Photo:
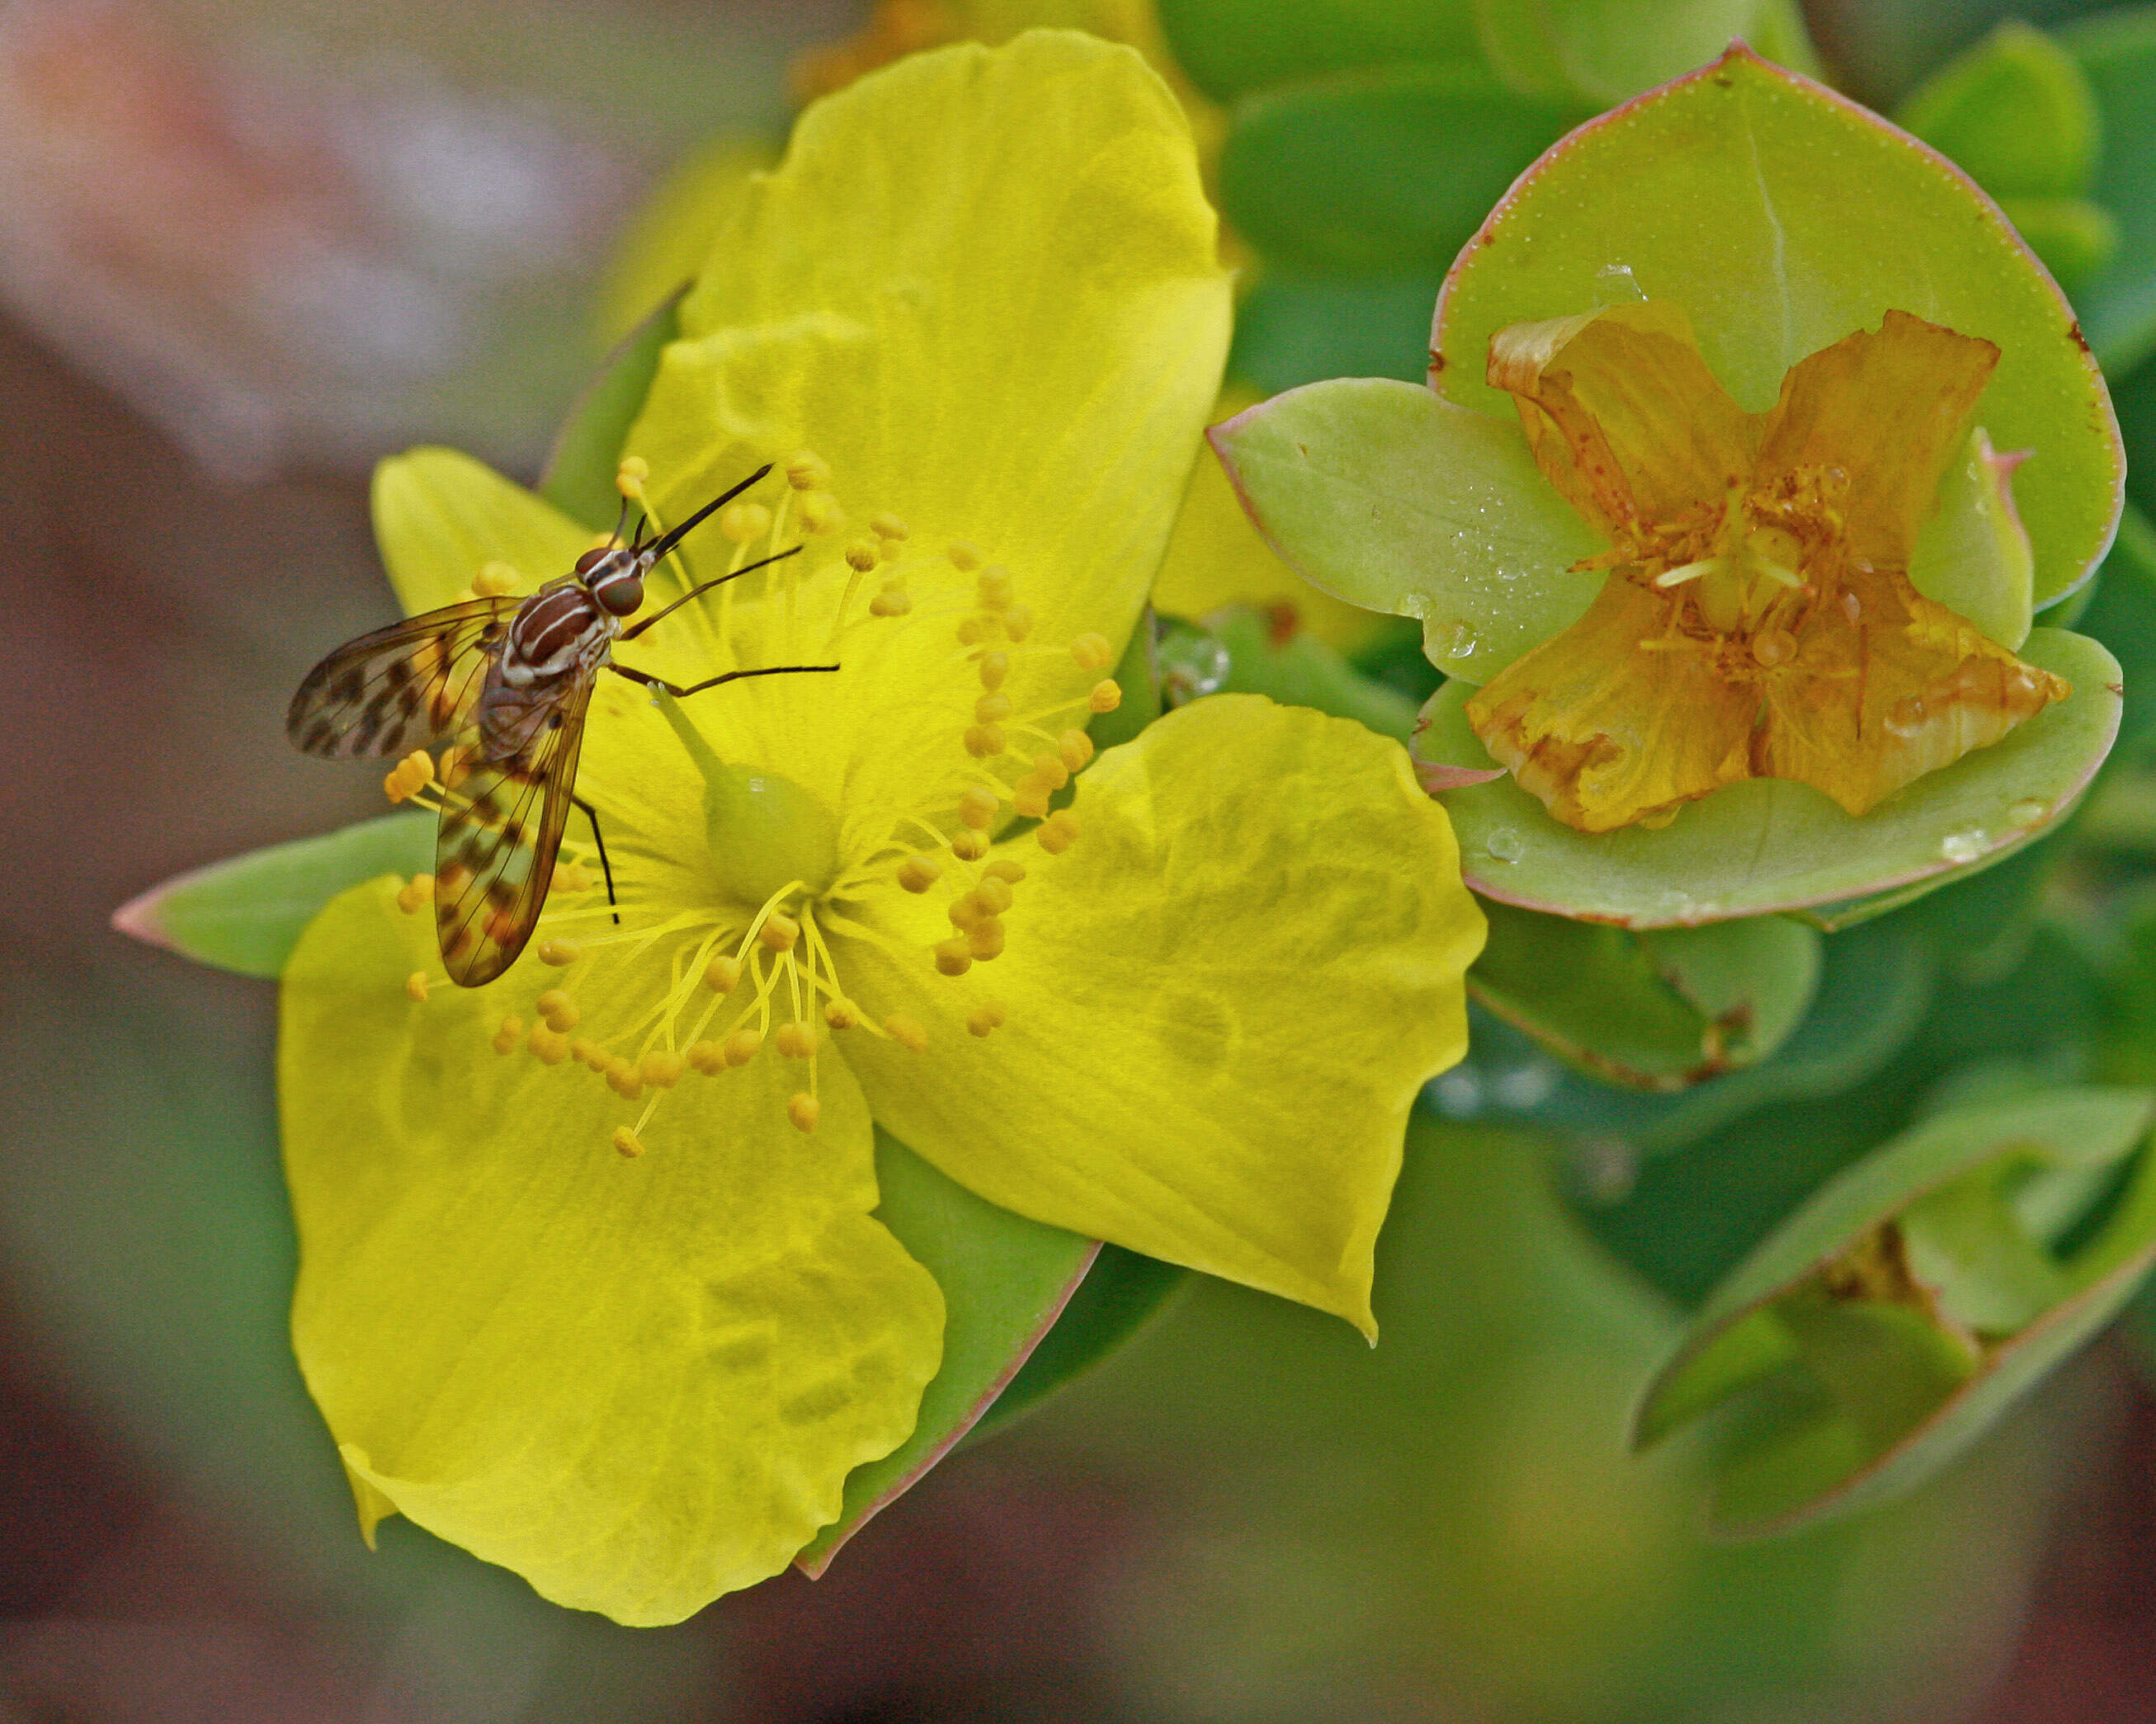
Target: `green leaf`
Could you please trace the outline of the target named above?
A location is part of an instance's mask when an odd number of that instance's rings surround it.
[[[615,481],[629,428],[639,412],[656,373],[660,351],[679,334],[678,310],[685,284],[626,335],[603,362],[558,432],[538,488],[540,495],[586,526],[602,531],[616,525],[623,498]]]
[[[1898,124],[1946,154],[1995,198],[2078,198],[2092,188],[2102,139],[2102,120],[2091,83],[2075,59],[2045,33],[2018,19],[2010,19],[1940,69],[1900,104],[1892,116]]]
[[[856,1468],[847,1477],[840,1518],[822,1530],[795,1561],[811,1577],[821,1575],[837,1551],[867,1520],[918,1481],[983,1416],[1056,1321],[1093,1264],[1098,1243],[1002,1209],[966,1191],[879,1128],[875,1167],[881,1199],[875,1214],[942,1287],[946,1309],[943,1358],[937,1373],[923,1392],[916,1429],[906,1441],[888,1455]]]
[[[1777,1229],[1717,1289],[1641,1399],[1635,1439],[1648,1444],[1750,1385],[1783,1378],[1727,1455],[1712,1514],[1719,1531],[1751,1536],[1851,1511],[1908,1489],[1960,1450],[2118,1308],[2156,1257],[2156,1157],[2143,1157],[2094,1235],[2062,1259],[2046,1256],[2015,1209],[2016,1192],[2035,1179],[2123,1165],[2145,1137],[2156,1098],[2145,1090],[2067,1089],[1932,1116],[1830,1183]],[[1800,1362],[1757,1331],[1762,1324],[1780,1324]],[[1811,1377],[1819,1393],[1789,1394],[1791,1369]]]
[[[2018,460],[1996,454],[1987,433],[1980,425],[1970,430],[1962,452],[1943,476],[1937,510],[1921,528],[1911,557],[1908,577],[1918,593],[1955,611],[1999,644],[2018,650],[2032,622],[2033,560],[2030,542],[2015,510],[2011,476]]]
[[[2101,113],[2102,149],[2093,188],[2093,198],[2117,225],[2117,245],[2106,267],[2073,291],[2084,330],[2099,360],[2114,377],[2122,376],[2156,348],[2156,9],[2138,6],[2065,25],[2057,32],[2059,43],[2079,63]]]
[[[1804,72],[1816,73],[1817,64],[1796,8],[1779,0],[1698,0],[1677,7],[1663,0],[1476,0],[1481,44],[1489,63],[1509,87],[1531,95],[1596,109],[1611,106],[1713,59],[1735,38],[1748,38],[1762,53]]]
[[[1518,174],[1568,127],[1566,110],[1512,95],[1476,66],[1392,67],[1281,86],[1246,98],[1236,105],[1220,158],[1219,187],[1224,215],[1270,260],[1297,269],[1350,274],[1440,273]]]
[[[1425,388],[1382,378],[1351,378],[1313,384],[1265,402],[1208,433],[1229,476],[1265,536],[1306,579],[1353,604],[1418,618],[1430,660],[1449,675],[1481,683],[1584,615],[1607,576],[1604,571],[1573,572],[1571,565],[1602,550],[1601,540],[1541,476],[1514,418],[1492,418],[1452,404]]]
[[[435,822],[431,815],[408,812],[359,823],[328,834],[287,843],[232,858],[173,878],[131,900],[114,913],[113,924],[121,931],[202,962],[256,977],[276,978],[309,922],[332,899],[351,887],[387,873],[410,875],[428,870],[433,865]]]
[[[1522,178],[1455,264],[1439,305],[1437,387],[1452,401],[1491,413],[1512,411],[1512,400],[1482,381],[1491,336],[1508,324],[1593,310],[1613,269],[1626,269],[1645,297],[1684,308],[1710,369],[1747,412],[1771,408],[1789,368],[1895,308],[1998,344],[2002,357],[1976,411],[1999,448],[2037,452],[2015,485],[2015,501],[2033,546],[2035,601],[2041,608],[2079,587],[2110,543],[2117,516],[2123,457],[2102,382],[2066,303],[1995,208],[1876,115],[1737,49],[1712,66],[1575,131]]]
[[[1435,274],[1351,280],[1305,277],[1269,269],[1239,303],[1227,375],[1265,396],[1327,377],[1379,377],[1419,383],[1428,365],[1430,312],[1440,280]]]
[[[2102,205],[2086,198],[2038,198],[2008,196],[1998,199],[2002,211],[2064,289],[2076,295],[2116,253],[2121,239],[2118,222]]]
[[[1396,64],[1472,61],[1478,53],[1474,0],[1158,0],[1159,21],[1178,64],[1204,94],[1223,102],[1276,83],[1329,72]]]
[[[1360,723],[1377,733],[1405,742],[1417,721],[1417,703],[1396,690],[1360,675],[1337,650],[1306,630],[1296,629],[1277,639],[1273,618],[1253,607],[1226,608],[1206,619],[1203,629],[1173,630],[1159,645],[1170,688],[1178,680],[1175,663],[1186,660],[1204,673],[1204,685],[1183,695],[1242,692],[1263,695],[1281,704],[1305,706]]]
[[[2136,667],[2124,684],[2118,753],[2123,752],[2156,732],[2156,531],[2138,509],[2129,504],[2122,519],[2119,536],[2105,562],[2101,580],[2077,626],[2079,631],[2102,643],[2123,664]]]
[[[1475,891],[1525,907],[1637,927],[1683,926],[1840,901],[1943,877],[1986,856],[2022,844],[2071,808],[2105,757],[2118,728],[2122,671],[2097,643],[2061,630],[2036,629],[2026,639],[2024,658],[2068,680],[2075,692],[1994,743],[1918,780],[1861,817],[1851,817],[1810,786],[1758,778],[1727,786],[1685,808],[1670,827],[1584,834],[1560,824],[1507,776],[1442,792],[1461,847],[1463,875]],[[1450,683],[1430,703],[1413,750],[1418,761],[1466,772],[1491,772],[1495,765],[1466,721],[1466,688]]]
[[[1642,935],[1489,903],[1487,944],[1469,973],[1470,991],[1481,1004],[1578,1069],[1606,1081],[1641,1090],[1676,1092],[1763,1059],[1788,1038],[1810,1002],[1820,973],[1820,939],[1815,931],[1781,918],[1768,917]]]

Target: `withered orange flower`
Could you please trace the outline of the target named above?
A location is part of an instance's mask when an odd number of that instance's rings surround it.
[[[1487,749],[1560,820],[1584,832],[1667,824],[1686,803],[1748,777],[1790,778],[1819,788],[1854,816],[1918,777],[1999,738],[2071,690],[1914,589],[1907,572],[1917,533],[1999,357],[1996,346],[1899,311],[1804,359],[1784,375],[1778,403],[1763,414],[1743,412],[1707,367],[1681,307],[1650,301],[1505,328],[1491,339],[1488,382],[1512,393],[1540,471],[1612,547],[1580,566],[1610,571],[1587,614],[1498,675],[1467,702],[1467,716]]]

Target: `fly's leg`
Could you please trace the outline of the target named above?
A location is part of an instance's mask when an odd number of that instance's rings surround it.
[[[617,925],[620,924],[618,905],[609,860],[603,841],[596,810],[589,803],[572,795],[571,800],[585,813],[591,825],[602,866],[608,892],[610,908],[613,910],[613,921]]]

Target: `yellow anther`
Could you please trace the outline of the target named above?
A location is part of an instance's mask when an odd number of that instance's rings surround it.
[[[738,959],[728,954],[715,954],[706,967],[702,978],[705,987],[722,996],[731,993],[739,984],[742,968]]]
[[[416,1003],[424,1003],[427,1000],[429,990],[429,978],[424,972],[414,971],[407,978],[403,987],[408,997]]]
[[[595,882],[592,873],[582,865],[573,862],[562,865],[556,870],[551,885],[551,890],[572,895],[589,890]]]
[[[1015,598],[1014,582],[1008,569],[999,565],[993,565],[981,571],[977,580],[978,602],[983,610],[1001,612],[1009,609]]]
[[[1034,755],[1032,763],[1033,776],[1051,790],[1060,789],[1069,782],[1070,772],[1058,754],[1044,752]]]
[[[624,1100],[635,1101],[641,1096],[644,1086],[643,1078],[638,1068],[625,1060],[615,1060],[609,1063],[604,1074],[608,1086]]]
[[[979,617],[969,617],[961,622],[955,631],[955,638],[960,644],[968,646],[976,645],[990,638],[991,629],[988,619]]]
[[[917,894],[927,891],[941,876],[942,866],[929,856],[916,854],[905,858],[896,871],[896,880],[907,891]]]
[[[1009,675],[1010,663],[1008,653],[998,650],[983,654],[978,661],[979,678],[983,689],[992,692],[1000,688]]]
[[[973,959],[968,942],[964,937],[955,937],[936,945],[933,949],[936,968],[942,975],[953,977],[964,975],[972,966]]]
[[[761,539],[770,531],[773,517],[769,509],[757,501],[741,500],[728,505],[719,514],[718,525],[721,536],[735,544],[747,544]]]
[[[603,1075],[612,1064],[612,1056],[598,1044],[588,1039],[578,1038],[571,1043],[569,1050],[572,1057],[597,1073]]]
[[[868,609],[870,614],[882,618],[905,616],[911,611],[911,599],[903,592],[893,587],[887,587],[870,600]]]
[[[1037,839],[1042,849],[1051,854],[1060,854],[1067,850],[1078,837],[1078,824],[1068,810],[1060,810],[1050,816],[1036,831]]]
[[[909,528],[903,520],[888,512],[880,512],[872,516],[868,525],[870,531],[882,539],[902,541],[909,537]]]
[[[485,563],[474,579],[473,587],[475,597],[501,597],[514,592],[521,582],[516,568],[505,562],[495,560]]]
[[[1025,880],[1026,871],[1023,865],[1013,860],[1000,859],[988,864],[983,870],[984,878],[998,880],[1013,885]]]
[[[625,1159],[635,1159],[644,1153],[644,1147],[634,1131],[627,1126],[616,1126],[612,1135],[612,1146]]]
[[[971,572],[980,568],[982,562],[981,552],[968,541],[953,541],[947,549],[947,555],[952,566],[962,572]]]
[[[969,895],[986,915],[998,916],[1009,910],[1014,900],[1012,887],[1008,879],[999,874],[989,874],[976,886]]]
[[[1049,813],[1050,788],[1029,774],[1019,781],[1013,789],[1012,800],[1015,813],[1024,818],[1038,819],[1045,818]]]
[[[1025,606],[1013,604],[1002,614],[1001,620],[1004,634],[1014,643],[1022,642],[1029,637],[1034,626],[1034,618],[1030,609]]]
[[[654,1049],[644,1054],[639,1068],[639,1074],[644,1082],[655,1088],[671,1089],[679,1080],[686,1067],[685,1058],[679,1053]]]
[[[632,498],[640,496],[650,474],[649,464],[643,457],[630,455],[623,458],[618,464],[616,480],[618,489],[623,495]]]
[[[725,1049],[721,1044],[710,1039],[703,1039],[692,1044],[687,1051],[687,1060],[690,1065],[702,1075],[711,1075],[725,1070],[726,1065]]]
[[[928,1043],[926,1029],[916,1018],[903,1013],[894,1013],[885,1018],[883,1027],[888,1034],[901,1045],[914,1052],[922,1051]]]
[[[434,880],[430,874],[419,874],[413,876],[398,892],[397,900],[399,909],[408,914],[416,913],[432,900]]]
[[[1777,629],[1768,629],[1755,637],[1751,644],[1751,654],[1760,666],[1770,668],[1786,663],[1795,656],[1799,646],[1794,636],[1787,631]]]
[[[444,750],[436,771],[437,778],[446,788],[455,788],[468,775],[466,762],[468,750],[454,745]]]
[[[725,1055],[728,1066],[737,1067],[748,1064],[761,1049],[763,1037],[756,1029],[744,1026],[731,1033],[724,1044]]]
[[[835,534],[844,527],[846,516],[834,498],[822,491],[810,490],[802,494],[798,507],[798,517],[803,531],[812,536],[826,536]]]
[[[542,1024],[534,1025],[530,1033],[526,1045],[532,1055],[548,1066],[560,1065],[569,1053],[569,1041],[566,1036]]]
[[[804,450],[797,453],[786,462],[784,469],[788,483],[797,491],[811,492],[827,487],[831,480],[831,470],[828,464],[814,453]]]
[[[878,547],[873,541],[864,539],[852,541],[845,548],[843,554],[844,561],[850,567],[860,572],[871,572],[879,565],[880,553]]]
[[[780,1054],[787,1058],[806,1059],[813,1056],[819,1050],[820,1042],[813,1027],[808,1024],[796,1021],[780,1024],[773,1034],[773,1044]]]
[[[1062,763],[1068,772],[1075,773],[1090,762],[1095,752],[1091,739],[1084,731],[1066,728],[1058,737],[1058,752]]]
[[[1080,669],[1089,671],[1106,670],[1112,661],[1112,648],[1106,638],[1097,633],[1089,633],[1080,636],[1070,643],[1069,650],[1073,659]]]
[[[965,826],[976,830],[986,831],[993,823],[1000,805],[998,798],[981,786],[972,786],[962,793],[959,801],[959,816]]]
[[[947,910],[947,916],[952,925],[962,933],[969,930],[980,918],[983,913],[970,893],[954,900]]]
[[[803,1133],[811,1133],[816,1129],[820,1116],[820,1105],[816,1097],[805,1092],[798,1092],[790,1097],[788,1105],[788,1116],[791,1122]]]
[[[986,834],[969,829],[964,829],[954,834],[950,841],[950,847],[954,855],[968,863],[978,861],[986,855],[990,844]]]
[[[581,1018],[579,1010],[570,996],[564,990],[555,988],[541,993],[535,1003],[535,1008],[551,1029],[564,1033],[575,1028]]]
[[[840,998],[833,999],[825,1005],[824,1014],[826,1024],[834,1029],[844,1029],[855,1027],[863,1020],[858,1004],[850,999]]]
[[[988,692],[977,700],[975,709],[976,721],[983,725],[998,724],[1012,716],[1014,711],[1014,704],[1010,695],[1002,692]]]
[[[401,803],[424,787],[412,782],[402,762],[386,773],[382,780],[383,792],[388,800],[393,803]]]
[[[564,967],[577,962],[583,955],[581,948],[572,942],[552,939],[542,941],[536,949],[536,955],[542,964],[556,967]]]
[[[1111,678],[1100,682],[1089,692],[1088,703],[1091,710],[1096,713],[1105,713],[1116,710],[1122,702],[1122,692],[1119,685]]]
[[[523,1040],[524,1025],[520,1018],[512,1014],[504,1017],[490,1041],[494,1049],[498,1054],[507,1055],[516,1051]]]
[[[800,924],[783,913],[774,912],[767,917],[758,932],[758,938],[766,947],[775,952],[784,952],[791,950],[800,936]]]
[[[432,757],[424,748],[414,750],[404,757],[399,763],[403,769],[415,777],[422,785],[432,781],[434,776],[435,764]]]
[[[984,916],[967,931],[968,951],[975,960],[987,962],[1000,956],[1005,948],[1006,933],[1002,921],[994,916]]]
[[[970,1033],[977,1037],[984,1038],[1006,1021],[1005,1009],[1000,1003],[992,1001],[983,1004],[969,1015],[967,1026]]]
[[[977,725],[970,727],[964,732],[963,741],[967,752],[976,759],[988,759],[999,756],[1007,750],[1007,738],[1000,726],[994,725]]]

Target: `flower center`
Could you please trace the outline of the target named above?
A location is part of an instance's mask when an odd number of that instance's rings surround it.
[[[531,1015],[506,1013],[490,1034],[497,1054],[586,1068],[637,1113],[613,1130],[613,1147],[633,1157],[663,1096],[690,1075],[715,1079],[766,1054],[801,1063],[787,1114],[805,1132],[819,1123],[818,1066],[834,1034],[863,1034],[922,1052],[927,1029],[906,1013],[876,1013],[853,997],[841,976],[838,947],[860,941],[931,971],[960,993],[957,1013],[973,1035],[987,1037],[1005,1022],[1006,1009],[978,975],[1006,950],[1004,920],[1028,870],[1012,852],[1020,835],[1052,857],[1079,838],[1068,787],[1094,753],[1084,723],[1120,703],[1110,642],[1096,634],[1062,644],[1036,643],[1013,574],[965,542],[929,554],[912,548],[904,523],[881,513],[837,552],[849,574],[824,656],[844,663],[841,639],[857,627],[950,628],[952,649],[940,663],[946,685],[915,690],[884,722],[926,726],[949,765],[901,806],[832,808],[792,779],[761,766],[722,761],[675,700],[660,694],[657,704],[703,778],[712,891],[707,899],[615,915],[583,846],[566,843],[531,955],[495,986],[531,992]],[[719,517],[739,566],[778,546],[790,515],[811,537],[835,538],[845,526],[824,463],[806,454],[788,464],[779,507],[737,502]],[[862,917],[865,906],[894,890],[945,898],[950,936],[911,949]],[[765,611],[784,618],[779,653],[759,662],[790,662],[797,592],[830,565],[804,557],[778,564]],[[1009,690],[1014,664],[1039,658],[1060,660],[1068,695],[1022,711]],[[423,753],[398,764],[386,784],[393,799],[449,798]],[[399,905],[416,915],[432,900],[432,880],[421,875],[402,890]],[[869,575],[880,577],[864,618],[845,613]],[[624,463],[624,494],[640,499],[644,471]],[[935,593],[917,613],[908,584],[917,575]],[[419,971],[407,988],[420,1001],[439,978]],[[665,982],[653,990],[653,952],[667,954]],[[735,639],[722,611],[718,639]]]
[[[1789,608],[1819,597],[1813,572],[1841,542],[1844,526],[1837,504],[1848,488],[1847,476],[1840,469],[1796,468],[1763,490],[1732,480],[1721,505],[1704,521],[1695,516],[1662,526],[1642,527],[1604,558],[1589,559],[1583,567],[1604,563],[1632,566],[1656,588],[1679,593],[1671,623],[1691,622],[1713,636],[1738,638],[1756,667],[1772,670],[1794,656],[1796,641],[1783,624]]]

